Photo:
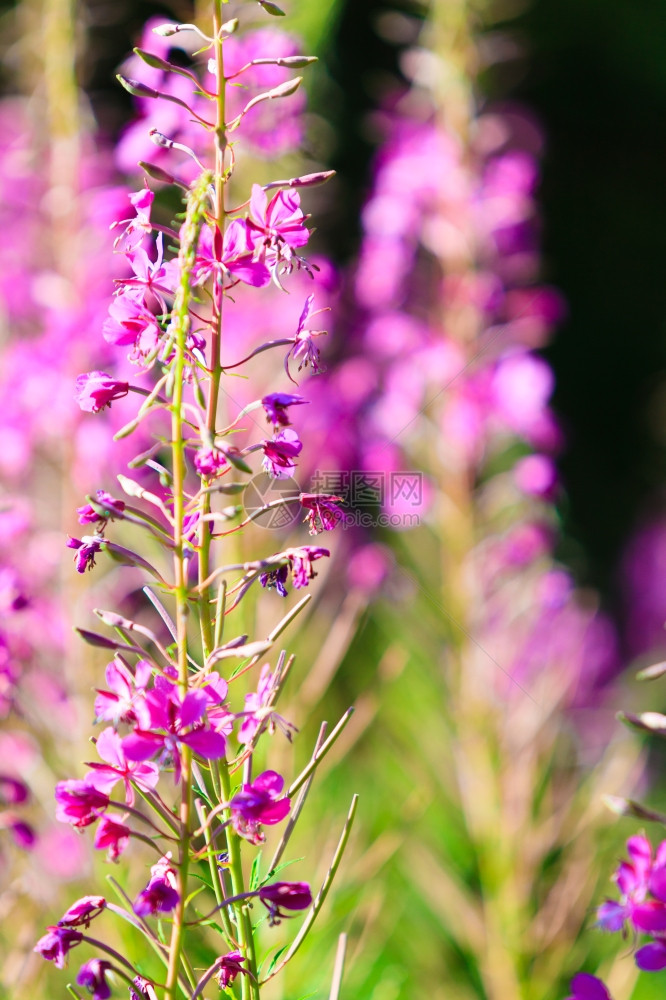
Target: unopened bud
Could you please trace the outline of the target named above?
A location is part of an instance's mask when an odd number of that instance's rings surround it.
[[[241,113],[241,117],[247,113],[252,108],[262,102],[292,95],[298,88],[302,81],[302,77],[295,77],[272,89],[262,93],[253,98],[245,107]]]
[[[145,161],[139,161],[138,164],[145,173],[154,180],[169,184],[176,184],[177,182],[175,177],[157,165],[149,163]]]
[[[238,18],[234,18],[222,24],[220,31],[225,34],[228,35],[235,33],[238,28],[239,24]]]
[[[171,148],[173,145],[173,141],[153,127],[148,133],[151,140],[157,146],[164,148]]]
[[[296,77],[291,80],[285,82],[267,93],[269,99],[287,96],[289,96],[297,91],[302,81],[302,77]]]
[[[327,171],[321,171],[283,180],[274,181],[263,186],[265,190],[283,187],[292,188],[310,187],[324,184],[334,176],[336,172],[334,169]]]
[[[166,72],[171,71],[174,69],[169,62],[154,54],[137,47],[136,46],[133,50],[135,54],[142,59],[142,61],[152,68],[161,70]]]
[[[168,37],[178,33],[181,27],[179,24],[171,23],[164,23],[164,24],[157,26],[152,29],[154,33],[162,37]]]
[[[285,16],[285,12],[276,4],[270,0],[258,0],[261,7],[269,14],[273,16]]]
[[[158,92],[142,83],[132,79],[117,73],[116,77],[120,84],[133,96],[143,98],[150,98],[154,99],[160,96]]]

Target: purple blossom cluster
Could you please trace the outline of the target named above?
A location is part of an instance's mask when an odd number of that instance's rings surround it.
[[[177,226],[156,221],[154,191],[146,185],[129,196],[130,212],[113,224],[114,293],[102,295],[107,315],[98,322],[105,343],[96,366],[73,377],[75,401],[87,421],[102,421],[122,445],[113,465],[121,468],[124,457],[138,479],[118,476],[125,500],[99,487],[77,510],[78,522],[88,533],[67,540],[79,574],[92,569],[107,556],[149,575],[160,596],[144,587],[159,621],[155,630],[146,624],[145,608],[132,617],[97,609],[96,614],[118,639],[82,628],[82,638],[113,653],[95,697],[96,755],[83,775],[56,784],[56,819],[78,831],[94,828],[94,846],[112,862],[145,843],[161,854],[146,880],[120,908],[102,897],[83,896],[39,940],[34,950],[62,969],[72,947],[87,943],[105,953],[83,962],[76,982],[104,1000],[119,977],[131,983],[129,996],[176,998],[187,979],[189,995],[198,996],[213,975],[223,989],[237,978],[258,998],[260,981],[249,909],[254,899],[266,908],[269,926],[314,905],[309,883],[277,881],[278,859],[262,874],[258,858],[246,874],[241,842],[257,847],[266,841],[265,829],[283,823],[292,811],[293,796],[318,764],[317,757],[284,795],[285,777],[270,768],[252,777],[256,744],[279,729],[291,739],[296,728],[274,710],[291,661],[282,650],[275,666],[265,662],[255,687],[238,699],[239,681],[271,651],[282,630],[305,605],[304,599],[260,642],[226,635],[235,610],[255,582],[284,596],[290,575],[295,591],[307,587],[315,575],[314,563],[330,555],[328,548],[302,544],[238,564],[218,565],[217,541],[247,528],[253,518],[237,506],[220,506],[218,498],[243,492],[256,455],[271,478],[284,478],[296,467],[303,445],[291,419],[308,400],[292,391],[265,391],[240,400],[228,393],[237,415],[219,413],[227,374],[268,350],[281,350],[286,390],[296,368],[320,369],[314,293],[303,296],[289,336],[258,341],[228,331],[227,316],[247,327],[248,314],[235,298],[268,290],[285,297],[285,283],[311,282],[318,268],[301,255],[311,237],[299,192],[329,179],[323,172],[251,187],[247,201],[229,210],[227,186],[242,159],[236,130],[269,155],[298,138],[300,101],[287,101],[299,87],[290,70],[312,60],[296,55],[291,40],[270,30],[236,36],[237,20],[222,24],[217,3],[212,37],[188,25],[152,25],[157,42],[120,80],[141,102],[141,121],[126,135],[121,154],[137,143],[138,127],[158,137],[159,161],[144,165],[148,178],[168,179],[167,163],[185,196],[185,214]],[[153,980],[104,942],[85,934],[90,921],[119,913],[163,952],[165,971]],[[298,504],[311,534],[333,530],[343,517],[336,496],[302,492],[288,500]],[[187,938],[203,926],[218,928],[226,947],[197,982],[187,955]],[[173,37],[203,38],[211,60],[199,76],[168,60]],[[190,875],[204,871],[208,893],[191,893]],[[286,826],[279,851],[283,852],[298,814]],[[287,109],[265,117],[264,103]],[[237,356],[225,361],[221,347]],[[123,406],[123,427],[115,415]]]
[[[621,861],[613,877],[620,894],[620,900],[608,900],[598,908],[598,926],[609,932],[628,931],[633,934],[649,934],[652,940],[638,949],[635,954],[635,962],[640,970],[652,972],[666,970],[666,841],[662,841],[655,854],[649,841],[644,835],[631,836],[627,842],[628,861]]]

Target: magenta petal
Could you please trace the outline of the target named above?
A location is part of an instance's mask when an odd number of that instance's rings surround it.
[[[666,968],[666,944],[659,942],[652,942],[639,949],[635,955],[636,966],[643,971],[660,971]]]
[[[189,692],[183,700],[179,714],[179,721],[181,726],[188,727],[195,724],[201,720],[205,712],[208,702],[208,698],[203,690]]]
[[[106,681],[110,689],[120,698],[128,699],[131,695],[131,675],[127,669],[114,661],[107,665],[105,673]]]
[[[641,868],[647,868],[651,862],[652,852],[650,843],[645,836],[636,835],[627,839],[627,851],[634,865]]]
[[[150,716],[151,722],[151,726],[155,728],[169,730],[170,726],[169,706],[170,696],[175,690],[174,685],[163,681],[166,685],[166,691],[156,685],[154,689],[148,692],[145,696],[145,700]],[[157,680],[164,680],[158,677]]]
[[[150,681],[152,674],[152,668],[150,663],[145,660],[139,660],[136,665],[135,678],[135,686],[137,690],[145,689]]]
[[[643,931],[648,932],[666,931],[666,905],[660,902],[650,902],[635,905],[631,907],[630,918],[636,928]]]
[[[666,865],[666,840],[662,841],[657,849],[654,867],[656,869]]]
[[[224,235],[223,250],[223,261],[227,267],[229,263],[232,258],[245,254],[252,250],[251,230],[245,220],[237,219],[230,223]]]
[[[622,861],[619,865],[614,877],[614,879],[623,896],[627,896],[631,894],[638,888],[640,881],[634,866],[624,861]]]
[[[574,992],[574,1000],[611,1000],[609,992],[603,983],[596,977],[586,973],[580,973],[572,979],[571,986]]]
[[[240,258],[235,261],[226,262],[226,265],[231,274],[243,282],[254,287],[264,287],[269,284],[271,279],[270,272],[265,264],[260,261],[253,261],[250,257]]]
[[[226,680],[220,676],[217,672],[213,672],[208,676],[206,685],[203,689],[211,706],[217,706],[223,703],[228,694],[228,684]]]
[[[614,901],[607,901],[598,908],[597,913],[597,921],[599,926],[604,930],[610,932],[616,932],[621,930],[627,917],[625,909],[622,905]]]
[[[279,822],[286,817],[290,809],[290,798],[284,798],[262,807],[260,821],[264,825],[273,825]]]
[[[164,738],[158,734],[136,730],[123,739],[122,744],[125,755],[128,760],[137,761],[144,761],[148,759],[160,750],[164,744]]]
[[[121,738],[112,727],[108,727],[102,731],[97,739],[96,746],[97,751],[100,757],[109,764],[118,767],[123,768],[125,763],[124,756],[122,751]]]
[[[119,711],[118,707],[120,703],[118,696],[110,692],[102,691],[98,691],[95,699],[94,706],[95,718],[98,720],[113,721],[116,717]]]
[[[136,767],[132,768],[130,774],[130,778],[139,786],[145,789],[154,789],[158,783],[159,779],[159,769],[155,763],[138,763]]]
[[[653,870],[649,882],[649,891],[659,900],[666,903],[666,869],[662,868]]]
[[[122,779],[123,775],[108,765],[98,764],[89,764],[94,769],[86,775],[86,782],[98,791],[108,796],[117,782]]]
[[[250,215],[256,222],[263,225],[266,221],[267,203],[267,195],[263,188],[257,184],[253,184],[250,202]]]
[[[193,751],[206,759],[218,759],[224,756],[226,749],[226,741],[223,735],[209,729],[203,729],[190,733],[180,738],[182,742],[187,744]]]
[[[21,820],[15,819],[10,824],[10,829],[17,846],[25,850],[29,850],[36,844],[36,834],[30,825]]]
[[[267,770],[258,775],[252,783],[252,788],[269,794],[272,796],[278,796],[284,787],[284,780],[282,776],[276,772],[271,770]]]

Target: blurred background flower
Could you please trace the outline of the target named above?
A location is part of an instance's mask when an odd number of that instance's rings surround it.
[[[614,710],[637,698],[621,669],[663,653],[666,612],[664,479],[663,186],[666,25],[657,7],[567,0],[430,0],[287,0],[286,34],[257,7],[256,28],[231,41],[238,65],[272,32],[279,55],[314,48],[320,58],[305,97],[299,92],[275,123],[257,112],[246,166],[260,182],[280,164],[282,177],[336,167],[335,180],[303,193],[303,204],[318,217],[316,281],[299,271],[287,297],[277,286],[259,306],[240,287],[225,335],[230,366],[267,337],[294,337],[310,291],[315,297],[308,351],[320,350],[324,374],[290,365],[305,405],[292,418],[304,448],[295,474],[303,491],[342,497],[345,524],[316,600],[287,717],[300,725],[322,698],[332,723],[353,700],[358,708],[313,799],[363,792],[363,816],[329,926],[288,982],[294,994],[320,990],[337,930],[351,930],[348,994],[390,1000],[426,989],[431,997],[557,1000],[578,968],[600,969],[615,1000],[656,997],[663,975],[635,986],[631,963],[613,962],[615,943],[583,929],[632,825],[628,819],[612,825],[599,796],[632,793],[660,771],[613,722]],[[70,642],[73,606],[80,619],[110,591],[139,613],[146,600],[112,573],[93,579],[94,600],[78,581],[63,541],[87,492],[109,489],[140,447],[107,441],[125,421],[122,398],[100,414],[83,413],[74,400],[76,375],[110,366],[100,335],[114,288],[113,222],[132,217],[128,196],[144,185],[136,158],[165,166],[164,151],[146,138],[150,127],[195,148],[198,135],[175,105],[133,99],[113,82],[117,68],[159,89],[165,81],[128,54],[136,43],[192,66],[193,51],[149,31],[162,20],[195,19],[204,5],[23,0],[2,6],[4,65],[0,114],[2,413],[0,541],[0,714],[3,718],[0,812],[4,990],[18,1000],[35,978],[47,993],[50,973],[30,957],[34,916],[63,909],[56,883],[80,877],[92,862],[85,841],[54,822],[53,786],[85,752],[82,719],[104,663]],[[333,831],[312,826],[300,836],[326,856]],[[274,588],[253,609],[260,621],[274,622]],[[230,410],[249,401],[241,379],[228,388]],[[285,546],[304,542],[301,522],[284,528]],[[257,72],[256,87],[279,85],[283,71]],[[315,735],[283,751],[303,756]],[[167,216],[159,186],[152,217]],[[276,539],[256,529],[268,551]]]

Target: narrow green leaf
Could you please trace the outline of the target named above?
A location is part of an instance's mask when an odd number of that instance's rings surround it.
[[[272,972],[281,956],[282,956],[287,949],[288,945],[286,945],[279,948],[274,954],[271,958],[266,971],[266,975],[269,976]]]
[[[258,888],[261,883],[260,873],[262,852],[260,850],[255,856],[252,862],[249,884],[249,891],[253,891]]]

